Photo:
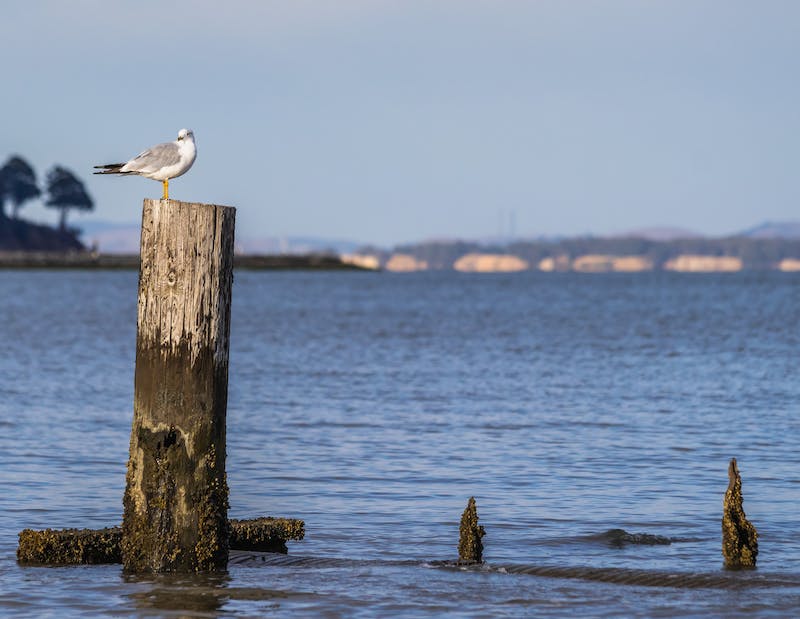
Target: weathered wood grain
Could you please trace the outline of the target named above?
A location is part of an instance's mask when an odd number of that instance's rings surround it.
[[[121,548],[124,569],[129,572],[197,571],[226,569],[228,550],[228,490],[225,471],[228,361],[235,208],[182,202],[171,200],[145,200],[143,209],[137,327],[134,411],[124,505]]]

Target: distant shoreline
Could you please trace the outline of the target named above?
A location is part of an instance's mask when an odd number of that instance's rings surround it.
[[[62,269],[85,270],[138,270],[140,262],[138,254],[101,254],[89,252],[38,252],[16,251],[14,252],[0,252],[0,269]],[[250,270],[341,270],[360,271],[371,270],[343,262],[338,257],[325,255],[237,255],[234,259],[235,268]]]
[[[467,254],[451,265],[435,268],[411,255],[393,254],[390,260],[381,262],[377,257],[353,255],[338,256],[327,254],[240,254],[234,256],[234,267],[243,270],[385,271],[394,272],[425,271],[448,271],[474,273],[546,272],[616,273],[656,272],[723,273],[766,271],[800,272],[800,259],[786,259],[767,268],[750,268],[738,258],[727,256],[682,255],[658,266],[643,256],[621,256],[588,255],[570,259],[563,257],[557,259],[547,258],[534,265],[511,254]],[[107,254],[84,251],[57,252],[35,251],[0,251],[0,270],[139,270],[139,254]]]

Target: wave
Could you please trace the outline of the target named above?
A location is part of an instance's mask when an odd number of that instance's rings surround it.
[[[456,561],[379,560],[299,556],[257,552],[231,551],[228,565],[246,567],[260,567],[264,566],[302,568],[344,568],[367,565],[402,566],[470,572],[522,575],[566,579],[574,579],[623,585],[691,589],[725,589],[729,590],[779,587],[800,588],[800,574],[763,574],[753,571],[675,572],[638,569],[571,566],[555,566],[528,564],[494,564],[490,563],[466,564]]]

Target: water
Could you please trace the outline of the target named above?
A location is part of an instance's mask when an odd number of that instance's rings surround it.
[[[307,539],[290,544],[289,557],[236,555],[228,574],[196,577],[125,577],[118,566],[47,568],[20,567],[15,562],[16,534],[23,528],[103,527],[119,523],[132,411],[137,274],[130,272],[0,272],[0,616],[72,617],[443,616],[463,617],[592,616],[787,616],[800,610],[800,523],[800,414],[800,279],[790,274],[683,275],[652,273],[631,275],[525,274],[503,275],[237,272],[234,289],[228,421],[228,467],[232,517],[275,515],[305,519]],[[744,480],[745,510],[760,532],[758,571],[730,574],[721,569],[720,510],[730,457],[736,457]],[[483,569],[458,571],[435,562],[455,558],[460,514],[473,494],[486,532]],[[612,527],[678,538],[671,546],[611,546],[601,534]],[[684,578],[682,586],[660,587],[602,582],[617,569],[625,580]],[[558,568],[551,578],[531,573],[543,566]]]

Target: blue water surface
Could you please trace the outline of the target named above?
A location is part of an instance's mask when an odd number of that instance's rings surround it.
[[[119,566],[21,567],[15,561],[17,534],[23,528],[103,527],[120,523],[132,411],[137,282],[136,272],[0,272],[0,614],[8,616],[242,617],[271,616],[413,617],[636,616],[786,616],[800,610],[800,586],[767,586],[776,579],[799,580],[800,536],[800,278],[791,274],[550,274],[236,272],[232,318],[227,466],[233,517],[284,516],[305,519],[307,538],[290,544],[289,561],[233,561],[228,574],[187,577],[124,577]],[[728,574],[722,570],[720,519],[729,461],[736,456],[744,483],[745,510],[759,530],[759,565],[756,573]],[[506,567],[543,566],[730,577],[731,587],[645,586],[513,573]],[[475,496],[485,536],[484,570],[447,569],[435,562],[457,558],[458,523],[469,496]],[[671,537],[671,545],[611,545],[602,534],[613,527]]]

